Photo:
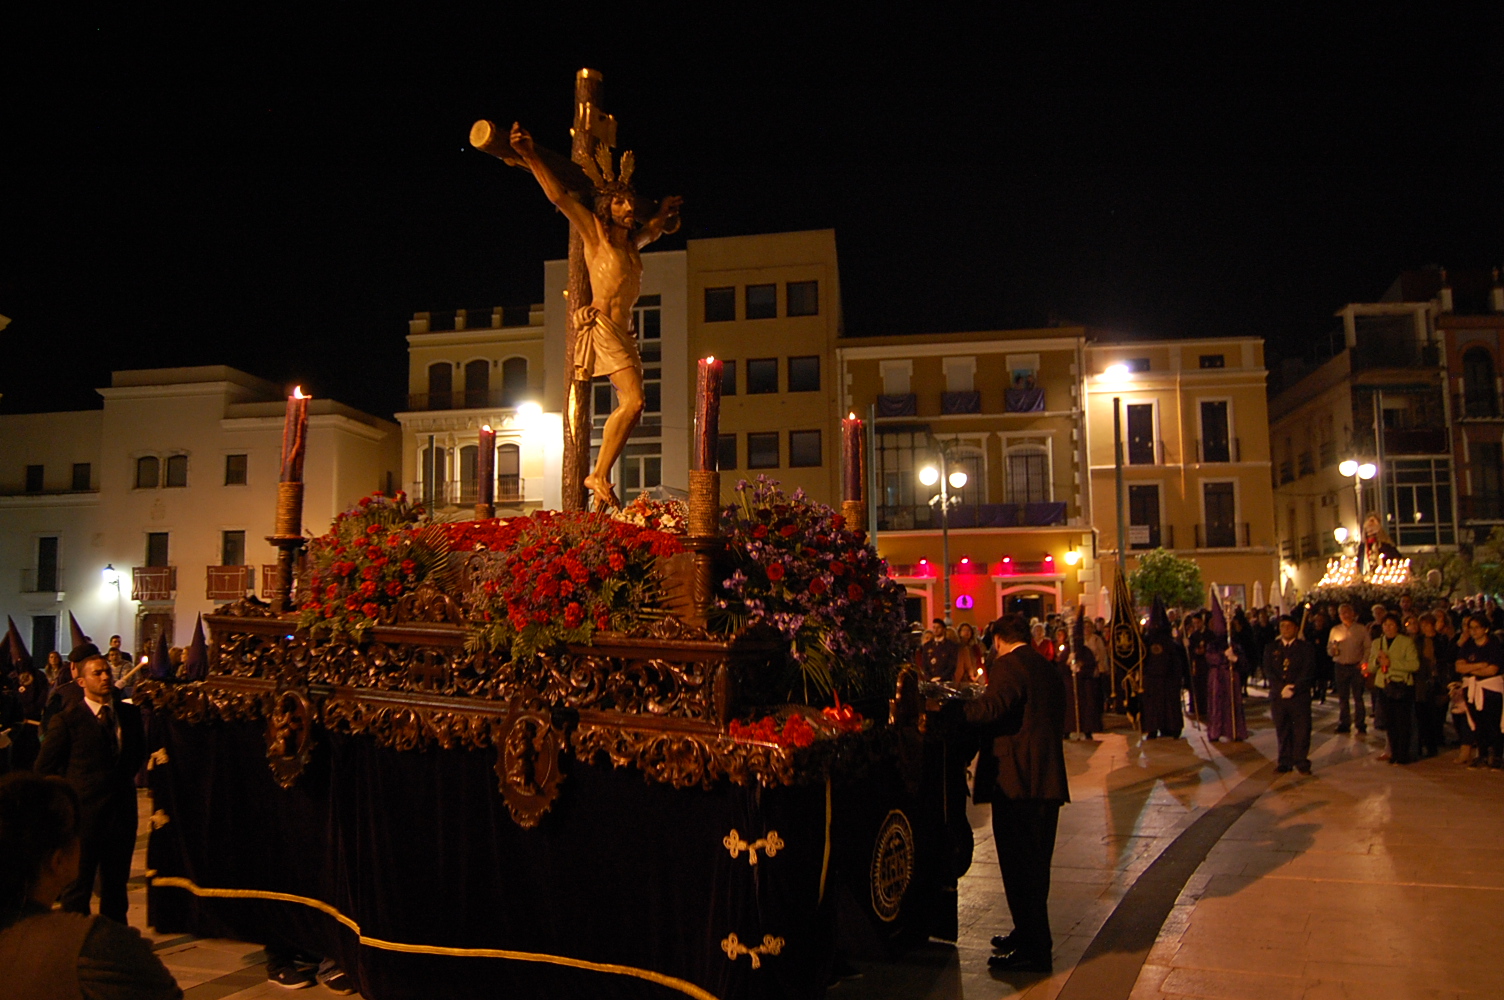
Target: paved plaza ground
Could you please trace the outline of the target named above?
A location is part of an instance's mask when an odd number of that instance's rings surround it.
[[[955,946],[931,944],[888,964],[861,963],[862,976],[831,989],[831,1000],[1014,997],[1072,1000],[1179,998],[1274,1000],[1496,998],[1504,995],[1504,968],[1492,950],[1495,927],[1504,908],[1504,855],[1497,843],[1504,826],[1504,773],[1461,768],[1453,752],[1403,768],[1380,762],[1384,735],[1335,736],[1335,705],[1316,706],[1312,776],[1274,774],[1274,736],[1262,699],[1249,701],[1250,742],[1212,745],[1192,726],[1187,739],[1145,741],[1124,729],[1065,746],[1074,802],[1062,811],[1050,899],[1056,970],[1053,976],[989,973],[990,937],[1011,928],[985,806],[971,811],[977,846],[974,864],[960,885],[961,939]],[[264,980],[264,954],[252,943],[153,936],[160,954],[192,1000],[286,996]],[[140,927],[145,918],[144,835],[137,853],[130,919]],[[298,996],[330,995],[318,986]]]

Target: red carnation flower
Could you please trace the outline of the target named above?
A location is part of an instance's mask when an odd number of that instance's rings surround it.
[[[796,534],[798,530],[797,526],[793,524],[783,526],[779,530],[779,534],[785,538],[789,538]]]
[[[853,583],[848,586],[847,591],[849,598],[854,601],[861,600],[865,595],[864,589],[858,583]]]
[[[834,560],[829,564],[829,569],[832,574],[838,576],[845,574],[847,570],[847,566],[839,560]]]
[[[845,527],[846,522],[843,515],[835,515],[832,519],[831,523],[833,528],[838,531]]]
[[[823,595],[827,589],[827,585],[823,578],[817,577],[810,581],[809,591],[812,595],[817,596]]]
[[[379,558],[382,555],[379,546],[373,545],[367,548],[367,557],[374,560]]]
[[[379,607],[374,603],[367,602],[361,606],[362,613],[369,617],[374,618],[379,611]]]
[[[758,539],[765,538],[768,532],[767,526],[759,524],[754,528],[752,534],[753,538]]]
[[[380,525],[375,524],[367,525],[366,532],[368,534],[378,534],[381,530]]]
[[[373,566],[367,566],[362,569],[362,578],[368,581],[373,579],[377,574],[377,569]]]
[[[773,563],[767,567],[767,575],[770,580],[774,581],[778,581],[783,579],[785,575],[785,567],[780,563]]]
[[[404,559],[400,565],[402,571],[406,574],[411,575],[415,573],[417,567],[415,561],[411,559]]]
[[[583,621],[584,615],[583,609],[579,603],[571,601],[566,606],[563,617],[565,626],[571,628],[575,628]]]
[[[362,498],[358,502],[359,506],[363,508],[368,507],[371,502],[371,497],[367,496]]]
[[[391,596],[396,596],[401,593],[402,589],[401,583],[397,581],[389,581],[385,588],[387,594]]]

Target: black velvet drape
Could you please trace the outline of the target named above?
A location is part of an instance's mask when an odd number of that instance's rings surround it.
[[[188,932],[283,944],[338,957],[369,1000],[444,997],[821,997],[834,944],[834,912],[840,908],[856,941],[891,945],[923,936],[913,917],[934,904],[912,890],[898,919],[877,919],[865,897],[876,825],[895,808],[914,808],[897,775],[879,768],[860,783],[835,789],[832,855],[823,902],[820,885],[826,865],[827,791],[825,784],[761,790],[722,783],[711,790],[679,790],[646,781],[639,771],[571,761],[560,797],[538,827],[527,831],[513,821],[497,788],[494,752],[380,750],[370,738],[321,733],[314,761],[291,791],[277,787],[268,768],[262,727],[250,724],[184,724],[158,713],[152,738],[168,757],[149,773],[155,805],[169,820],[150,836],[149,920],[161,933]],[[745,842],[777,833],[784,847],[751,865],[745,850],[733,858],[723,842],[733,828]],[[759,946],[767,934],[784,940],[781,953],[764,955],[755,970],[747,954],[729,958],[722,944],[733,932],[745,946]],[[485,948],[525,954],[485,958],[466,951]],[[614,972],[580,967],[576,961],[623,967]],[[279,893],[325,904],[268,898]]]

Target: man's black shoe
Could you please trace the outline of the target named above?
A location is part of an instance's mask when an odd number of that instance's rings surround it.
[[[1346,725],[1339,725],[1335,731],[1338,734],[1346,734],[1350,732],[1350,727]]]
[[[1053,971],[1052,961],[1048,956],[1042,959],[1017,949],[991,956],[988,961],[989,967],[994,970],[1003,971],[1017,971],[1034,973],[1049,974]]]
[[[1366,735],[1367,731],[1366,727],[1362,725],[1356,726],[1356,731],[1358,735],[1362,736]]]
[[[1006,952],[1014,950],[1016,946],[1015,935],[1011,932],[1005,935],[997,935],[991,938],[991,945],[994,950],[1001,952]]]
[[[1307,763],[1305,764],[1297,765],[1297,769],[1302,775],[1309,776],[1311,773],[1311,765]]]
[[[1287,773],[1293,769],[1290,765],[1281,764],[1276,767],[1276,773]]]

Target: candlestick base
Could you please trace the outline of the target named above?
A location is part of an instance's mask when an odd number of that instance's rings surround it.
[[[278,616],[287,613],[291,608],[295,574],[295,566],[298,553],[306,543],[306,539],[296,534],[280,533],[265,537],[267,541],[278,548],[277,562],[275,568],[275,576],[270,582],[269,592],[273,613]]]
[[[841,513],[845,520],[847,529],[854,531],[866,531],[868,523],[868,509],[865,501],[853,500],[843,500],[841,507]]]
[[[689,536],[719,536],[721,508],[720,499],[720,475],[718,471],[690,470],[689,477],[688,532]]]
[[[302,518],[304,487],[303,482],[278,482],[274,536],[282,537],[302,538]]]
[[[474,518],[477,520],[485,520],[495,518],[495,504],[477,503],[474,509]]]

